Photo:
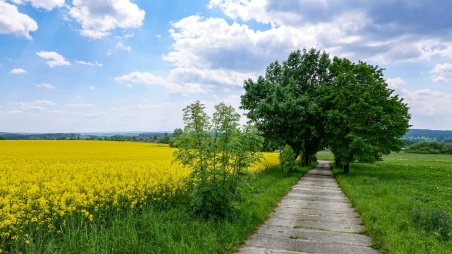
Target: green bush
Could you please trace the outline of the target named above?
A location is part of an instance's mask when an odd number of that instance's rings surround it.
[[[405,151],[411,153],[434,154],[452,154],[452,143],[435,142],[423,141],[411,145],[406,148]]]
[[[257,162],[263,156],[259,152],[262,148],[263,138],[258,135],[257,129],[252,126],[239,126],[240,115],[230,106],[226,106],[223,102],[215,106],[215,112],[211,118],[204,111],[205,107],[199,101],[188,106],[184,110],[184,130],[175,136],[174,145],[179,148],[174,154],[174,160],[182,165],[191,169],[189,176],[184,181],[190,200],[190,207],[192,214],[207,220],[211,218],[215,219],[227,217],[232,212],[234,198],[238,196],[237,185],[241,177],[250,165]]]
[[[283,150],[279,155],[280,163],[282,170],[287,174],[289,174],[293,172],[295,168],[296,164],[295,159],[295,153],[292,148],[288,145],[285,145],[284,149]]]

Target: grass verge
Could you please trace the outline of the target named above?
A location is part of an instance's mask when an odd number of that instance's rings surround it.
[[[452,155],[435,155],[398,153],[385,156],[384,161],[373,164],[352,164],[349,175],[343,174],[341,169],[335,168],[334,173],[341,188],[348,197],[361,216],[366,231],[372,238],[374,247],[385,253],[452,253],[452,230],[451,226],[452,204]]]
[[[115,215],[108,223],[79,224],[75,222],[69,224],[58,237],[46,236],[30,239],[30,243],[25,246],[17,246],[12,251],[23,251],[27,253],[182,253],[229,253],[235,250],[258,225],[264,222],[269,214],[279,201],[305,172],[315,166],[300,168],[288,177],[278,167],[270,168],[256,175],[250,175],[240,184],[239,189],[242,199],[236,203],[237,209],[232,219],[221,221],[205,221],[192,218],[186,210],[181,207],[161,210],[150,207]]]

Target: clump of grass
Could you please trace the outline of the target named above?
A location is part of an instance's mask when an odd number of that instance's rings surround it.
[[[452,235],[452,228],[449,215],[446,210],[441,208],[437,208],[433,209],[425,207],[415,207],[412,211],[412,218],[416,226],[427,232],[433,233],[438,239],[445,241],[451,239]]]

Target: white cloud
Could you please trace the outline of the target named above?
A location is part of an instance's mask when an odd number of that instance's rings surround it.
[[[89,90],[93,91],[97,89],[96,88],[95,86],[91,86],[90,85]]]
[[[98,67],[102,67],[103,65],[103,64],[96,61],[96,62],[79,61],[78,61],[75,61],[75,63],[83,65],[94,66]]]
[[[66,104],[63,106],[71,108],[88,109],[91,109],[97,107],[93,104],[89,104],[80,103],[76,104]]]
[[[11,0],[16,4],[25,4],[26,2],[30,2],[33,7],[38,8],[44,9],[48,11],[58,7],[63,7],[65,4],[65,0]]]
[[[11,74],[23,74],[28,72],[24,69],[22,68],[21,68],[15,68],[11,70],[10,73]]]
[[[123,42],[119,42],[116,44],[116,48],[119,49],[127,51],[131,51],[131,48],[128,44],[127,46],[122,43]]]
[[[407,83],[406,81],[398,77],[394,77],[396,78],[389,78],[386,80],[388,84],[388,87],[392,89],[397,89],[401,88],[401,87],[406,85]]]
[[[419,117],[422,116],[430,116],[439,117],[450,116],[452,113],[452,93],[442,92],[429,89],[420,89],[412,91],[403,90],[401,95],[405,98],[413,114]]]
[[[131,83],[148,85],[153,86],[161,86],[167,89],[172,92],[177,92],[185,94],[190,93],[198,93],[203,91],[199,85],[195,84],[182,84],[176,83],[169,79],[165,77],[159,76],[152,73],[146,72],[134,72],[115,78],[116,81],[123,83]]]
[[[127,0],[94,1],[90,0],[73,0],[73,6],[70,8],[69,13],[71,17],[81,24],[81,35],[94,39],[98,39],[109,35],[111,31],[117,28],[134,28],[139,27],[142,25],[145,15],[145,11],[139,8],[139,6]]]
[[[51,101],[47,100],[33,100],[35,101],[25,102],[21,102],[23,101],[17,102],[15,104],[16,110],[22,111],[37,110],[44,110],[51,106],[57,105],[57,104]]]
[[[68,61],[61,55],[56,52],[50,51],[39,51],[41,52],[37,52],[37,55],[42,58],[46,60],[47,60],[46,63],[48,66],[52,68],[58,66],[66,66],[70,65],[70,62]]]
[[[441,64],[437,64],[433,69],[431,72],[434,74],[438,75],[447,74],[452,74],[452,64],[450,63],[445,63]]]
[[[271,61],[284,59],[291,51],[305,47],[314,47],[319,44],[327,45],[331,41],[346,43],[359,40],[356,36],[348,36],[347,32],[357,30],[366,22],[366,17],[361,13],[354,13],[354,15],[345,15],[336,17],[332,23],[323,23],[312,26],[302,26],[298,27],[280,26],[261,31],[254,30],[245,24],[241,24],[234,22],[232,24],[221,18],[206,18],[199,16],[190,16],[172,24],[170,34],[174,41],[169,52],[163,59],[175,65],[168,77],[173,83],[190,83],[197,84],[205,90],[238,88],[242,86],[245,79],[256,77],[256,73],[261,73]],[[329,50],[334,51],[335,47]]]
[[[409,33],[390,33],[410,26],[409,25],[386,22],[374,19],[375,13],[366,8],[365,2],[359,1],[355,3],[345,3],[337,0],[327,1],[300,0],[296,1],[262,0],[211,0],[207,6],[212,9],[217,8],[234,20],[253,21],[264,24],[268,24],[272,27],[262,31],[264,33],[282,28],[286,28],[290,33],[284,37],[294,37],[301,36],[306,37],[306,41],[312,41],[298,47],[312,47],[325,49],[334,54],[355,59],[367,60],[379,63],[408,62],[417,62],[430,59],[435,56],[443,56],[452,57],[452,44],[450,40],[432,36]]]
[[[263,0],[211,0],[207,6],[211,9],[216,8],[220,8],[226,15],[234,19],[241,19],[245,21],[248,21],[253,19],[260,23],[268,24],[277,22],[277,19],[271,15],[266,10],[267,1]]]
[[[445,63],[441,64],[436,64],[436,65],[431,71],[431,72],[433,75],[432,81],[437,82],[443,82],[447,81],[447,78],[444,76],[448,76],[452,75],[452,64],[450,63]]]
[[[43,89],[54,89],[56,88],[52,85],[47,83],[43,83],[41,84],[37,84],[36,87]]]
[[[11,33],[25,38],[31,40],[30,32],[35,32],[38,28],[36,21],[31,18],[27,15],[19,12],[16,6],[13,5],[0,0],[0,34],[9,34]]]
[[[445,82],[448,80],[443,76],[434,76],[432,80],[434,82],[439,82],[437,83]]]

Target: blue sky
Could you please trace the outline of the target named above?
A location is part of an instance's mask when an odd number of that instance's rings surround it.
[[[292,50],[313,47],[325,50],[333,55],[364,61],[384,67],[387,82],[409,104],[413,128],[452,129],[452,18],[449,13],[452,4],[447,1],[424,1],[390,0],[377,1],[303,0],[286,1],[272,0],[210,0],[204,1],[158,0],[0,0],[0,131],[17,132],[84,132],[107,131],[152,131],[171,130],[182,126],[181,109],[198,98],[210,109],[221,100],[238,108],[244,79],[255,78],[264,72],[266,65],[275,60],[283,60]]]

